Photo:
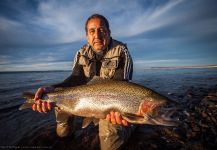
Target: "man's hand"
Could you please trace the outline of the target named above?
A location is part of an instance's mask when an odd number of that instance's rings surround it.
[[[128,126],[128,122],[122,118],[119,112],[115,112],[111,111],[110,114],[107,114],[106,119],[108,121],[112,123],[113,124],[117,124],[121,125]]]
[[[34,98],[36,102],[32,107],[33,111],[37,111],[41,113],[46,113],[52,110],[52,104],[48,102],[42,101],[41,98],[43,93],[46,93],[54,91],[54,88],[52,87],[42,87],[40,88],[39,88],[35,94],[35,98]]]

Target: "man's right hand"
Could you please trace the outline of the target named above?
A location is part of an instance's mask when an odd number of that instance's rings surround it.
[[[34,103],[32,107],[33,111],[37,111],[41,113],[46,113],[52,110],[52,104],[48,102],[42,101],[41,98],[44,93],[46,93],[54,91],[54,88],[52,87],[43,87],[39,88],[35,94],[35,99],[34,97],[35,101],[35,105]]]

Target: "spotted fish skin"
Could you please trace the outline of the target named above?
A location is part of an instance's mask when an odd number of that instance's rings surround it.
[[[41,98],[50,102],[52,102],[61,109],[61,110],[73,115],[85,117],[90,118],[105,119],[107,114],[111,111],[115,111],[120,112],[123,118],[132,123],[141,124],[164,125],[168,126],[172,126],[176,124],[173,119],[171,119],[169,115],[175,110],[176,106],[168,107],[171,105],[176,105],[176,102],[170,100],[164,96],[150,89],[140,85],[134,83],[122,81],[106,80],[101,81],[97,79],[97,82],[91,82],[90,84],[67,88],[63,88],[54,92],[48,93]],[[27,98],[27,103],[32,103],[32,100]]]

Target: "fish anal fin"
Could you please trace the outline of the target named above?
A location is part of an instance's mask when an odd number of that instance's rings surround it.
[[[87,118],[85,118],[83,119],[82,128],[86,128],[92,121],[96,127],[97,124],[98,126],[99,120],[99,119],[91,117]]]

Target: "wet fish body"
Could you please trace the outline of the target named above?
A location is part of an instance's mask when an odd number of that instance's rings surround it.
[[[103,80],[104,81],[93,82],[89,84],[75,87],[65,88],[58,90],[54,92],[48,93],[41,98],[45,100],[56,104],[61,110],[73,115],[85,117],[90,119],[86,119],[86,127],[91,121],[98,122],[94,119],[104,119],[110,111],[115,111],[120,112],[121,116],[129,122],[133,123],[142,124],[162,125],[171,126],[175,125],[177,123],[171,117],[171,115],[177,107],[170,105],[176,105],[176,103],[163,96],[152,90],[143,86],[133,83],[123,81]],[[26,94],[27,102],[20,107],[21,110],[30,106],[26,105],[33,105],[34,101],[33,97],[27,96]]]

